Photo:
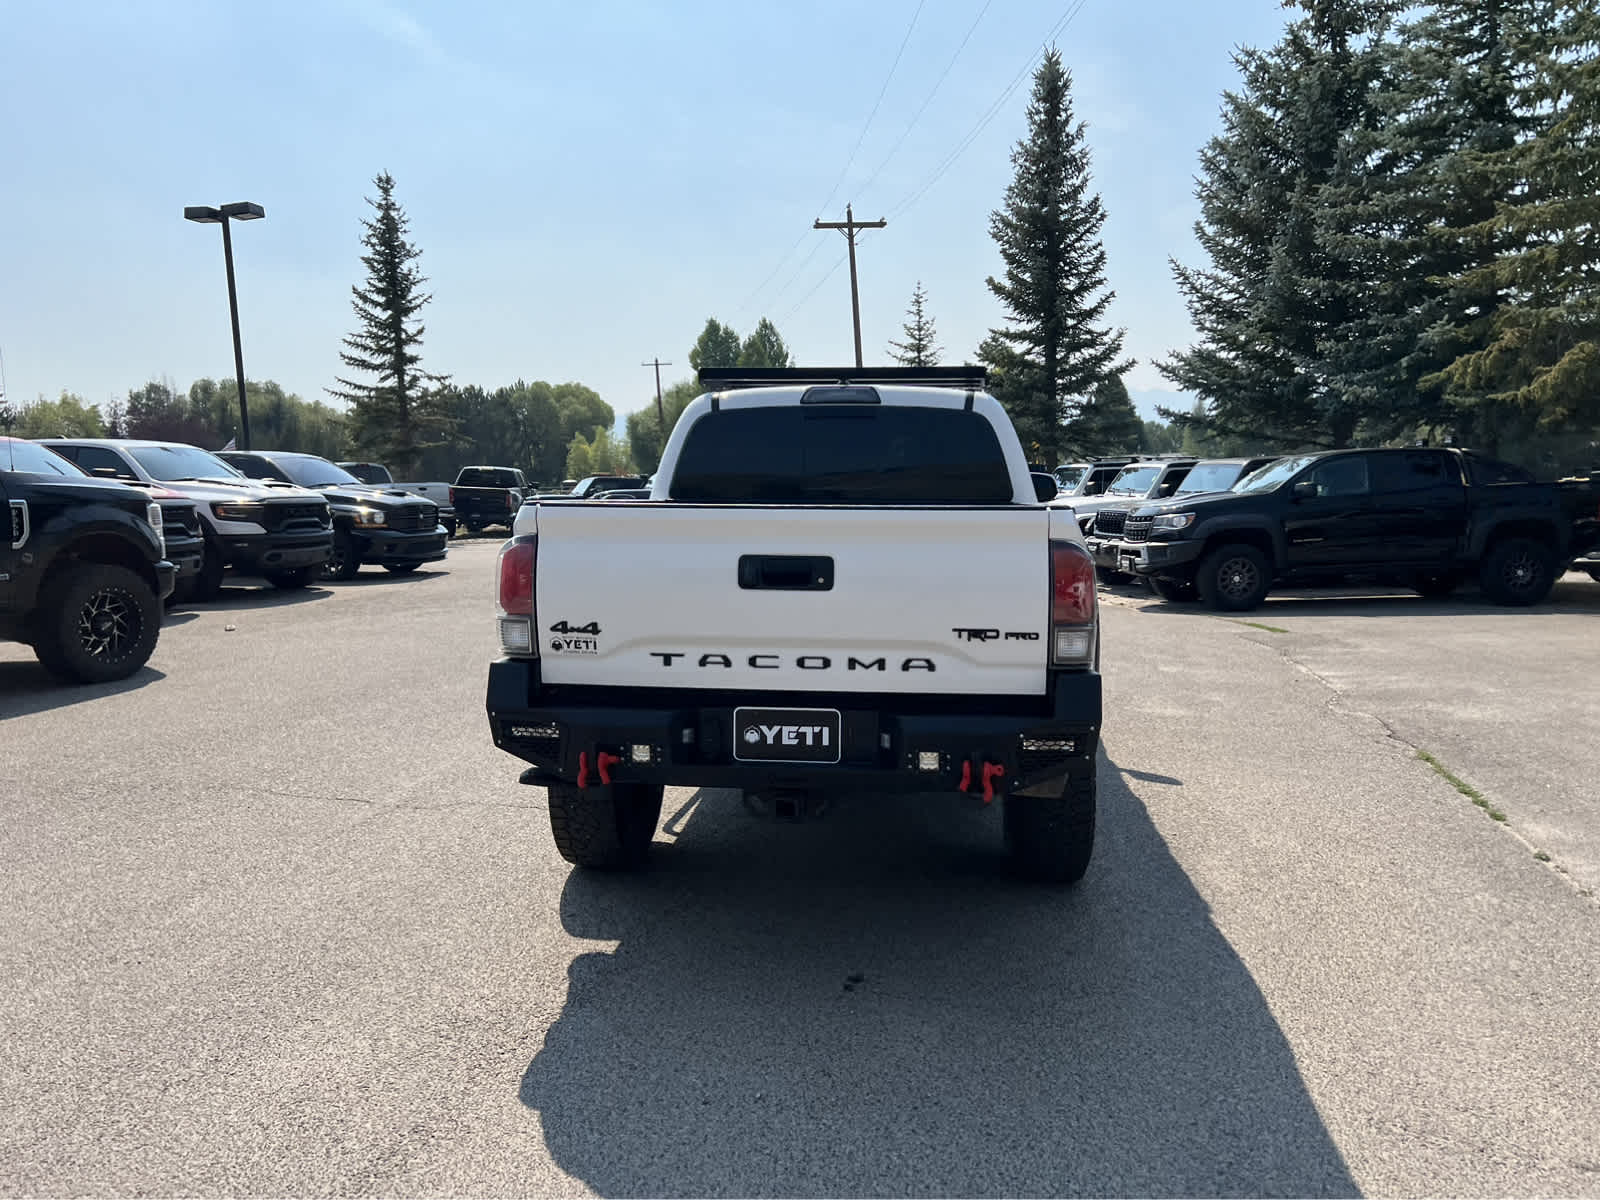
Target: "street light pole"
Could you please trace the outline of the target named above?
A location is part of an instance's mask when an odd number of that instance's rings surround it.
[[[260,205],[240,202],[215,208],[203,206],[187,206],[184,211],[185,218],[198,223],[219,223],[222,227],[223,242],[240,416],[240,449],[247,451],[251,448],[246,390],[231,239],[230,219],[249,220],[264,218],[264,210]]]

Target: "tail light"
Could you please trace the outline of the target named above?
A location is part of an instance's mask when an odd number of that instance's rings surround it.
[[[508,490],[505,497],[506,507],[509,510],[515,508],[515,498],[513,493]]]
[[[454,506],[455,502],[455,489],[453,485],[447,488],[450,506]]]
[[[1051,661],[1056,666],[1088,666],[1093,663],[1097,637],[1096,577],[1093,560],[1082,546],[1070,541],[1051,541],[1050,546],[1051,574]]]
[[[525,537],[507,542],[500,551],[498,562],[498,627],[502,652],[509,656],[532,657],[537,655],[537,647],[533,636],[534,622],[534,591],[537,544],[537,537]]]

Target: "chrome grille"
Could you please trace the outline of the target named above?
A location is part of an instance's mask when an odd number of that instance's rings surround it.
[[[1153,517],[1147,516],[1143,517],[1129,516],[1126,520],[1123,531],[1124,540],[1131,542],[1143,542],[1148,540],[1153,523]]]

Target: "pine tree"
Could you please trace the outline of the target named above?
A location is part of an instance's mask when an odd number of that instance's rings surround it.
[[[1516,91],[1512,106],[1538,121],[1534,136],[1464,156],[1467,165],[1498,185],[1495,212],[1461,233],[1498,250],[1491,260],[1461,271],[1450,282],[1459,293],[1494,298],[1458,336],[1453,359],[1434,377],[1459,403],[1515,407],[1546,430],[1600,423],[1600,246],[1593,231],[1600,227],[1600,11],[1586,0],[1581,3],[1531,3],[1518,6],[1512,38],[1524,68],[1512,70]]]
[[[1159,365],[1168,378],[1207,401],[1205,421],[1212,433],[1283,445],[1350,446],[1364,420],[1381,406],[1360,363],[1352,366],[1341,355],[1367,345],[1382,317],[1351,247],[1337,235],[1343,215],[1336,205],[1360,197],[1369,168],[1358,132],[1370,128],[1390,0],[1290,0],[1306,10],[1270,52],[1242,51],[1237,55],[1244,87],[1225,96],[1223,130],[1202,152],[1197,236],[1212,262],[1207,269],[1173,266],[1201,341]],[[1196,416],[1163,410],[1163,416],[1187,426]]]
[[[1092,457],[1135,452],[1141,449],[1144,428],[1121,376],[1113,376],[1099,383],[1066,427],[1067,444],[1074,456]]]
[[[424,452],[447,442],[456,424],[448,403],[447,377],[422,370],[419,346],[425,330],[417,315],[432,297],[421,290],[426,279],[413,264],[422,252],[408,240],[409,222],[394,196],[394,179],[385,171],[374,179],[379,197],[368,200],[376,216],[362,222],[366,285],[352,287],[354,309],[361,327],[343,340],[342,362],[369,380],[337,379],[340,386],[329,393],[352,404],[350,430],[358,452],[383,460],[404,479],[417,467]]]
[[[995,369],[1004,384],[996,394],[1008,407],[1026,446],[1037,446],[1041,457],[1052,458],[1063,448],[1063,428],[1083,398],[1104,379],[1125,372],[1133,363],[1120,359],[1124,331],[1100,326],[1115,294],[1106,285],[1106,257],[1100,235],[1106,216],[1098,194],[1091,190],[1090,159],[1083,123],[1073,121],[1070,77],[1057,50],[1051,48],[1036,71],[1028,114],[1028,133],[1012,153],[1014,177],[1005,194],[1004,206],[992,214],[990,227],[1006,269],[1003,281],[990,277],[986,284],[1007,310],[1008,325],[991,333],[979,350],[980,359]]]
[[[908,320],[903,326],[904,342],[890,341],[890,357],[902,366],[915,367],[936,366],[943,352],[936,342],[936,333],[933,318],[926,313],[926,295],[920,280],[916,284],[908,313]]]

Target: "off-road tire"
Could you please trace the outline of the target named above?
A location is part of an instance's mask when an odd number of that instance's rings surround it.
[[[1480,565],[1479,585],[1484,594],[1498,606],[1530,606],[1545,600],[1554,585],[1556,576],[1554,557],[1546,545],[1528,538],[1510,537],[1496,543],[1489,548]]]
[[[1132,581],[1132,576],[1124,572],[1101,566],[1096,566],[1095,571],[1097,579],[1100,583],[1111,585],[1124,585]]]
[[[32,641],[38,661],[54,676],[68,682],[101,683],[128,678],[146,664],[158,641],[163,607],[150,585],[134,571],[117,565],[83,562],[66,567],[49,580],[40,599],[40,613]]]
[[[205,543],[202,569],[193,579],[192,587],[189,598],[197,602],[209,602],[217,599],[222,589],[225,565],[221,547],[208,538]]]
[[[269,572],[264,576],[273,587],[283,590],[296,590],[305,588],[311,583],[316,572],[315,567],[302,567],[294,569]]]
[[[384,569],[390,573],[397,575],[408,575],[413,573],[418,570],[421,564],[415,563],[399,563],[395,564],[384,564]]]
[[[352,536],[343,530],[335,530],[333,537],[333,547],[329,558],[321,567],[322,578],[340,581],[347,581],[355,578],[360,569],[361,563],[359,551]]]
[[[622,783],[581,789],[569,784],[548,785],[548,802],[553,838],[561,858],[580,867],[607,870],[633,870],[645,865],[660,816],[664,791],[660,785]]]
[[[1171,603],[1193,603],[1199,598],[1195,583],[1169,580],[1147,575],[1145,580],[1153,594],[1162,600]]]
[[[1248,611],[1258,607],[1268,593],[1272,580],[1272,567],[1266,555],[1254,545],[1235,543],[1221,546],[1206,556],[1201,562],[1196,572],[1195,582],[1199,597],[1206,607],[1218,611]]]
[[[1084,876],[1092,856],[1096,819],[1096,777],[1093,762],[1071,772],[1060,796],[1026,796],[1013,793],[1004,798],[1003,824],[1005,840],[1014,870],[1028,879],[1059,884],[1074,884]]]
[[[1600,570],[1589,570],[1587,573],[1591,579],[1600,584]]]

